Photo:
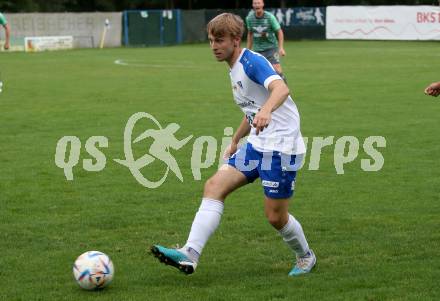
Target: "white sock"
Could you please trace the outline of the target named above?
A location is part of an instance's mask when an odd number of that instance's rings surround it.
[[[309,251],[309,247],[307,242],[302,228],[300,224],[293,216],[289,214],[289,218],[287,223],[279,232],[283,239],[290,248],[296,255],[300,257],[306,255]]]
[[[220,223],[221,217],[223,213],[224,206],[223,202],[216,200],[207,198],[203,198],[201,204],[192,224],[191,230],[186,244],[181,250],[190,257],[191,260],[198,262],[198,259],[201,254],[204,247],[210,237],[216,230]]]

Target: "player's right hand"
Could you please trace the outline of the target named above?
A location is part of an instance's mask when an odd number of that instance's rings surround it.
[[[226,160],[230,158],[237,150],[238,149],[238,145],[235,143],[231,143],[225,150],[223,155],[223,159]]]
[[[436,97],[440,95],[440,89],[436,89],[438,90],[433,90],[429,95]]]
[[[271,120],[271,112],[263,109],[256,114],[253,120],[252,125],[255,129],[256,127],[256,135],[258,136],[260,132],[261,132],[266,128],[267,128]]]
[[[436,97],[440,95],[440,82],[436,82],[438,83],[433,83],[427,87],[424,91],[425,94],[427,95],[434,96]]]

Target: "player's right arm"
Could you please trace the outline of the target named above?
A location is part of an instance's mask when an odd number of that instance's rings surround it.
[[[270,95],[266,102],[260,110],[255,116],[253,120],[253,125],[256,129],[256,136],[267,127],[271,121],[271,114],[285,102],[290,93],[289,89],[283,80],[279,79],[278,80],[274,80],[268,85],[268,89],[270,93]]]
[[[440,82],[435,82],[429,85],[429,86],[425,88],[425,94],[428,95],[434,96],[436,97],[440,95]]]
[[[248,33],[247,34],[247,49],[252,49],[253,43],[253,36],[252,29],[250,25],[250,21],[248,16],[246,19],[246,25]]]
[[[252,49],[253,43],[253,35],[251,31],[248,31],[247,38],[247,49]]]
[[[246,117],[247,116],[244,116],[241,123],[240,124],[234,135],[233,135],[231,144],[227,147],[223,155],[224,159],[227,159],[233,154],[237,151],[238,145],[240,139],[246,136],[250,133],[251,127]]]

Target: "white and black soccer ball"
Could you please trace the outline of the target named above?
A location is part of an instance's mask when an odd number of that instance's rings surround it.
[[[74,277],[76,281],[80,287],[86,290],[90,290],[101,289],[109,285],[113,279],[114,273],[114,267],[112,262],[110,258],[105,254],[101,252],[97,251],[87,251],[79,256],[76,260],[73,267],[73,271]]]

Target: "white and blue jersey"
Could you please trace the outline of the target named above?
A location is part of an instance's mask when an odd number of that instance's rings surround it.
[[[272,119],[268,126],[257,137],[256,129],[252,128],[246,144],[241,147],[238,151],[229,158],[228,164],[240,170],[246,177],[249,183],[258,178],[261,178],[264,189],[265,195],[272,198],[290,198],[293,193],[296,175],[296,171],[300,165],[302,156],[305,152],[305,145],[300,130],[300,122],[298,110],[292,99],[289,95],[284,103],[272,113]],[[251,125],[255,115],[263,106],[269,97],[268,85],[275,80],[282,80],[280,76],[276,73],[271,64],[261,55],[244,48],[230,71],[231,82],[235,101],[244,113]]]
[[[269,84],[275,80],[282,80],[273,68],[271,64],[261,55],[245,48],[244,48],[230,71],[231,85],[232,83],[234,100],[244,113],[251,125],[255,115],[263,106],[269,97],[270,93],[268,89]],[[263,152],[272,151],[277,151],[288,154],[301,154],[305,153],[305,145],[300,130],[300,117],[296,106],[291,97],[288,96],[284,103],[272,113],[272,119],[267,128],[260,132],[258,136],[256,134],[256,129],[252,128],[248,140],[256,150]]]

